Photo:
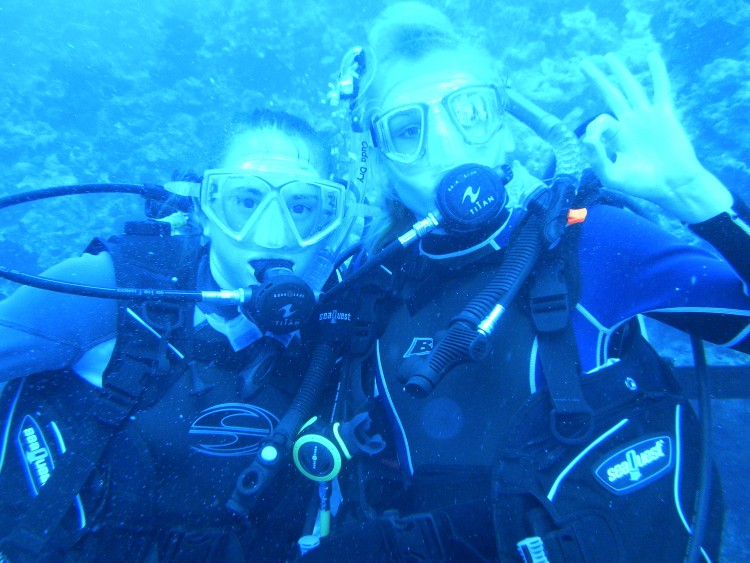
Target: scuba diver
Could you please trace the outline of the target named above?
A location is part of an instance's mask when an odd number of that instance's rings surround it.
[[[2,394],[3,438],[0,460],[0,561],[279,561],[299,537],[310,488],[282,455],[273,471],[273,444],[266,443],[286,424],[296,432],[295,416],[307,418],[311,400],[321,400],[326,388],[319,378],[310,384],[317,390],[300,401],[296,396],[304,385],[311,347],[299,334],[331,272],[337,248],[357,231],[355,219],[346,211],[352,195],[346,185],[329,179],[333,160],[323,137],[301,119],[282,112],[257,111],[236,126],[217,168],[165,185],[173,194],[163,201],[147,201],[158,219],[128,223],[125,234],[93,242],[80,257],[66,260],[43,274],[68,290],[59,293],[25,285],[0,303],[0,376],[6,384]],[[271,486],[241,481],[257,474],[256,461],[260,459]],[[197,290],[206,300],[168,299],[169,295],[194,296]],[[98,298],[114,291],[120,300]]]
[[[315,470],[303,448],[295,461],[309,478],[334,480],[341,493],[329,503],[334,523],[301,561],[636,561],[714,560],[718,557],[723,515],[720,485],[708,455],[709,414],[702,400],[699,420],[664,361],[643,336],[638,315],[647,315],[693,335],[700,365],[702,339],[748,353],[750,300],[744,288],[750,281],[748,209],[699,162],[672,106],[666,69],[658,54],[649,57],[654,99],[614,56],[604,58],[613,78],[589,61],[584,67],[613,111],[591,121],[582,140],[593,170],[584,168],[578,139],[554,118],[503,85],[490,54],[459,37],[444,14],[422,3],[394,3],[379,15],[368,35],[368,45],[346,54],[336,99],[347,101],[356,146],[361,146],[363,169],[356,180],[381,197],[388,216],[373,222],[345,280],[326,296],[354,317],[379,316],[382,325],[367,354],[350,361],[341,377],[347,395],[337,423],[367,412],[373,424],[367,432],[383,436],[387,446],[379,456],[358,456],[336,475]],[[515,147],[508,122],[513,118],[534,129],[553,146],[557,165],[547,181],[538,180],[511,158]],[[628,208],[615,192],[646,198],[688,225],[707,244],[688,244]],[[346,439],[331,439],[332,430],[301,431],[298,441],[336,448],[330,455],[345,463],[350,457]]]

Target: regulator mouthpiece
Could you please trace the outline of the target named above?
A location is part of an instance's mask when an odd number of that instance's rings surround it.
[[[452,233],[461,234],[470,234],[495,226],[499,227],[505,219],[508,212],[506,208],[508,197],[505,187],[510,178],[510,168],[503,166],[504,177],[491,168],[477,164],[464,164],[449,171],[441,181],[436,192],[438,209],[443,219],[445,228]]]
[[[305,281],[292,272],[292,262],[281,260],[259,260],[250,262],[260,285],[251,286],[249,299],[241,305],[242,313],[263,331],[278,334],[288,334],[300,329],[303,324],[310,319],[315,305],[315,297],[312,290]]]

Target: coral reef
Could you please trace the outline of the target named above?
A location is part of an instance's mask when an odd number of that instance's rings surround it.
[[[0,6],[2,64],[0,70],[0,196],[55,185],[102,182],[159,183],[169,180],[172,171],[206,168],[236,116],[260,107],[284,108],[310,120],[316,127],[331,129],[342,126],[339,111],[327,104],[327,89],[345,50],[363,40],[370,21],[390,0],[368,2],[271,0],[199,2],[195,0],[120,3],[13,0]],[[698,0],[545,1],[437,0],[430,3],[445,10],[460,31],[489,49],[503,66],[511,86],[575,126],[605,109],[578,67],[580,60],[614,51],[638,72],[645,72],[645,54],[660,48],[669,66],[677,106],[705,164],[736,191],[750,200],[750,62],[750,5],[741,0],[717,3]],[[133,197],[88,196],[22,206],[6,211],[0,227],[0,263],[36,272],[82,250],[90,238],[117,232],[125,218],[139,215],[140,203]],[[514,124],[521,159],[539,174],[549,162],[550,150],[521,126]],[[685,348],[664,343],[675,357],[685,357]],[[0,291],[8,291],[12,284],[2,283]]]

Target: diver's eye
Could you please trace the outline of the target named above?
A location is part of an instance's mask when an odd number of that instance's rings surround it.
[[[418,138],[422,129],[418,126],[414,125],[409,127],[408,127],[401,131],[396,133],[396,137],[407,140],[408,139]]]
[[[412,141],[419,138],[421,131],[421,121],[416,121],[402,117],[397,117],[390,120],[389,124],[391,137],[395,140]]]
[[[386,128],[390,137],[391,149],[399,153],[407,154],[411,154],[417,151],[420,144],[423,130],[423,126],[422,113],[420,108],[409,107],[403,110],[398,110],[394,112],[386,118]]]
[[[258,205],[257,201],[251,198],[247,197],[248,198],[238,198],[235,204],[247,210],[253,210]]]
[[[308,214],[312,211],[312,207],[298,203],[291,206],[290,210],[293,214],[300,215]]]

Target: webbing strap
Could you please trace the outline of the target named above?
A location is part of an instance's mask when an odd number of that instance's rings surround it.
[[[106,409],[106,422],[93,425],[78,447],[69,449],[63,458],[64,462],[58,463],[38,495],[29,501],[27,510],[21,515],[12,531],[0,543],[0,550],[13,562],[19,561],[36,560],[45,548],[50,538],[71,506],[73,500],[85,483],[112,437],[116,429],[128,415],[135,403],[125,404],[112,401],[106,401],[111,408]]]
[[[592,410],[583,396],[580,378],[580,361],[577,344],[570,320],[570,297],[564,273],[564,261],[553,256],[542,259],[534,272],[534,282],[530,291],[531,315],[538,332],[539,357],[553,405],[550,422],[553,435],[563,443],[579,443],[588,439],[592,431]]]
[[[93,424],[85,436],[81,436],[75,447],[68,450],[37,495],[29,501],[27,510],[19,517],[15,526],[0,542],[0,557],[4,556],[14,562],[38,559],[82,488],[114,435],[142,398],[150,377],[171,370],[165,356],[166,348],[165,343],[173,329],[184,328],[182,307],[191,308],[190,304],[176,306],[180,313],[174,318],[167,314],[162,338],[157,341],[152,334],[144,335],[145,343],[153,340],[158,352],[144,355],[146,349],[139,338],[118,341],[116,353],[120,357],[115,369],[105,373],[101,395],[90,413],[99,423]],[[146,270],[142,263],[149,263],[143,259],[155,241],[162,243],[164,252],[154,254],[177,264],[164,264],[167,272],[178,266],[193,274],[182,281],[182,285],[194,287],[195,261],[183,260],[186,249],[192,248],[190,240],[184,241],[177,237],[160,239],[153,237],[114,237],[105,243],[97,239],[88,247],[91,252],[106,250],[111,253],[116,264],[131,264],[130,268],[116,268],[118,284],[126,287],[144,285],[163,285],[162,275]],[[132,322],[123,312],[128,303],[122,303],[120,309],[119,331],[123,328],[123,323]],[[170,371],[176,377],[175,370]]]

